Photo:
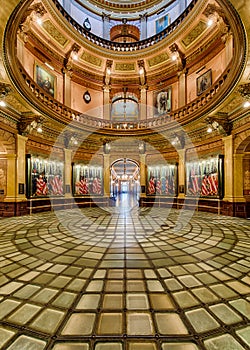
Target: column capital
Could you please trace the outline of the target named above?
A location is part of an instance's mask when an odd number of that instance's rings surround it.
[[[147,88],[148,90],[148,85],[146,84],[142,85],[141,86],[140,84],[139,89],[141,92],[146,92]]]
[[[23,140],[21,141],[27,142],[28,138],[28,137],[23,135],[17,134],[17,139],[19,140]]]
[[[111,90],[111,85],[103,85],[103,90],[104,92],[109,93]]]

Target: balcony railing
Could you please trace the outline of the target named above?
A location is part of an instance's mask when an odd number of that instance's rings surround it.
[[[149,38],[136,42],[129,43],[125,43],[113,42],[106,39],[101,38],[87,30],[77,22],[68,14],[60,3],[56,0],[52,0],[56,7],[62,15],[75,30],[82,36],[87,39],[92,43],[97,45],[103,48],[113,50],[113,51],[128,52],[140,50],[145,49],[159,42],[165,38],[177,28],[183,21],[188,15],[194,7],[198,0],[193,0],[180,16],[171,24],[166,28],[162,31]]]
[[[111,130],[118,133],[122,131],[131,131],[141,129],[152,129],[169,125],[170,122],[176,121],[181,124],[190,121],[205,109],[210,106],[213,99],[216,100],[220,97],[222,89],[227,79],[230,72],[230,67],[224,73],[212,86],[196,99],[182,107],[167,114],[156,117],[143,120],[136,123],[134,122],[112,122],[112,121],[90,116],[74,110],[64,105],[45,92],[41,87],[34,82],[19,63],[19,70],[25,86],[29,89],[35,100],[45,107],[56,116],[56,119],[63,121],[67,123],[76,122],[85,127],[97,129],[102,129]]]

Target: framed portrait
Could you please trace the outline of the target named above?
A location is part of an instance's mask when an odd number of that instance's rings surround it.
[[[166,28],[168,26],[169,22],[169,16],[168,14],[164,16],[157,20],[156,21],[156,34],[160,32]]]
[[[153,97],[154,101],[153,101],[155,109],[155,115],[163,115],[171,111],[171,98],[172,92],[171,87],[169,87],[161,91],[154,92],[154,96]]]
[[[53,97],[55,97],[55,94],[56,80],[55,76],[48,71],[48,70],[41,66],[37,63],[35,63],[35,69],[34,74],[35,82],[47,93]]]
[[[198,97],[200,95],[209,88],[212,84],[212,71],[210,68],[209,70],[205,72],[205,73],[198,77],[196,81],[197,85],[197,93]]]

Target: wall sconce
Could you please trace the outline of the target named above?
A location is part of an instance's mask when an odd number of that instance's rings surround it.
[[[185,136],[184,132],[180,131],[181,132],[175,133],[172,135],[172,139],[171,143],[174,147],[178,147],[176,146],[183,148],[185,147]]]
[[[42,121],[41,117],[38,119],[33,120],[30,124],[29,132],[33,131],[31,130],[35,130],[39,133],[42,133],[43,132],[42,125],[43,119]]]
[[[35,130],[39,133],[42,133],[43,131],[42,127],[44,119],[45,118],[40,117],[37,117],[33,118],[33,120],[30,118],[22,118],[22,119],[18,124],[18,128],[21,135],[25,136],[29,134],[34,130]]]
[[[243,104],[244,109],[245,108],[249,108],[250,106],[250,83],[245,83],[247,84],[242,84],[238,87],[236,91],[240,94],[239,95],[246,101]]]
[[[7,106],[5,101],[3,100],[0,101],[0,106],[2,107],[6,107]]]
[[[213,130],[212,125],[210,124],[208,124],[207,131],[209,133],[211,133]]]
[[[140,84],[141,86],[145,85],[146,81],[146,76],[145,65],[144,60],[138,60],[139,73],[140,77],[139,76],[140,80]]]
[[[139,154],[144,154],[146,150],[146,146],[144,141],[140,141],[142,142],[139,142]]]
[[[176,61],[177,67],[179,71],[183,70],[184,69],[186,65],[186,61],[185,56],[182,51],[181,51],[176,43],[174,43],[169,47],[170,53],[170,55],[173,61]]]
[[[38,133],[42,133],[43,132],[42,128],[42,124],[40,122],[39,124],[38,122],[37,127],[36,129]]]
[[[6,107],[7,105],[5,101],[6,96],[11,93],[11,89],[10,85],[4,83],[0,83],[0,106],[2,107]]]
[[[213,131],[217,131],[221,134],[228,135],[230,135],[232,126],[228,119],[224,117],[225,118],[220,118],[216,119],[212,118],[208,118],[206,119],[207,127],[207,133],[212,133]]]
[[[220,125],[217,121],[210,118],[208,118],[207,121],[208,125],[207,123],[207,133],[212,133],[214,131],[219,129]]]
[[[103,145],[104,149],[104,154],[109,154],[111,149],[111,147],[110,143],[106,142],[108,143],[106,143]]]
[[[78,141],[75,136],[72,136],[71,139],[71,144],[75,146],[78,145]]]
[[[107,60],[106,63],[105,73],[104,80],[105,85],[108,86],[110,83],[111,74],[111,70],[113,62],[112,60]]]

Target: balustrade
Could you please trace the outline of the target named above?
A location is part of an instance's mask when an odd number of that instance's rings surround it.
[[[176,110],[164,115],[140,121],[136,123],[128,122],[117,122],[113,124],[110,120],[102,119],[79,113],[79,112],[67,107],[43,91],[29,76],[24,70],[20,63],[19,64],[20,77],[23,79],[23,82],[29,89],[33,96],[40,101],[40,102],[58,115],[63,117],[69,121],[75,121],[81,124],[92,128],[107,129],[111,129],[115,131],[123,130],[144,129],[156,128],[167,124],[174,120],[180,122],[185,121],[187,117],[194,115],[197,110],[206,106],[221,90],[228,76],[230,69],[225,72],[220,79],[216,82],[207,90],[195,100]]]

